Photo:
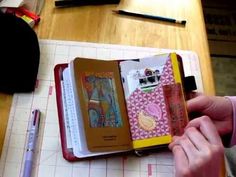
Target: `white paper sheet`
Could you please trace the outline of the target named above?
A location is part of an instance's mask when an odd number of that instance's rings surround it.
[[[24,0],[2,0],[0,3],[0,7],[11,7],[16,8],[21,6],[22,4],[23,6]]]

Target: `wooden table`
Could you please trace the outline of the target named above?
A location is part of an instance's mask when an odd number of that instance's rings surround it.
[[[90,6],[55,9],[53,0],[45,0],[45,5],[41,14],[41,20],[39,24],[35,29],[40,39],[49,39],[68,40],[94,42],[105,43],[129,45],[151,47],[190,50],[194,51],[199,55],[204,85],[204,90],[206,94],[211,95],[215,94],[212,71],[208,45],[204,21],[202,10],[201,1],[197,0],[147,0],[124,0],[120,3],[119,8],[156,15],[171,17],[178,19],[183,19],[187,20],[186,26],[157,21],[124,16],[113,14],[112,10],[117,9],[118,5]],[[0,126],[0,153],[2,147],[10,109],[11,105],[12,95],[0,94],[0,117],[1,121]]]

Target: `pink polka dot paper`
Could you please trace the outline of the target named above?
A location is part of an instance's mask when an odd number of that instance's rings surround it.
[[[165,103],[164,95],[162,86],[166,85],[173,84],[175,83],[172,69],[171,61],[172,60],[168,59],[163,69],[159,84],[158,85],[153,91],[149,92],[144,92],[137,88],[130,96],[127,100],[127,107],[129,119],[129,121],[131,129],[132,140],[138,140],[167,135],[170,135],[170,131],[169,124],[167,109]],[[152,116],[155,120],[156,126],[154,129],[150,130],[145,130],[140,127],[138,120],[138,116],[141,111],[143,111],[147,113]],[[156,105],[156,114],[151,114],[149,109],[148,106],[149,105],[152,104]]]

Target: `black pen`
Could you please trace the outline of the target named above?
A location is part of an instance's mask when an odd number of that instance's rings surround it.
[[[132,12],[125,10],[114,10],[112,11],[118,14],[131,16],[144,18],[158,20],[167,22],[180,24],[184,25],[186,24],[186,20],[178,20],[171,18],[158,16],[146,14]]]

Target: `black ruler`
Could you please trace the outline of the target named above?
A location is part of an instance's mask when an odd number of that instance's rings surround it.
[[[121,1],[119,0],[55,0],[55,6],[59,7],[70,6],[76,6],[91,5],[95,5],[110,4],[117,4]]]

